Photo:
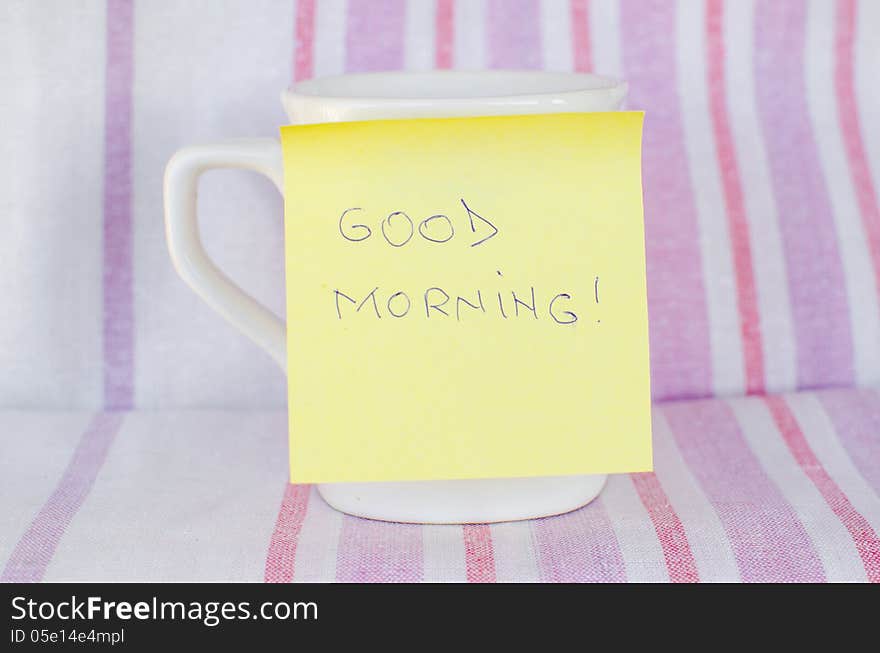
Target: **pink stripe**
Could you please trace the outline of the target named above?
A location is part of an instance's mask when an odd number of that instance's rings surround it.
[[[452,69],[453,62],[454,40],[454,0],[437,0],[435,24],[436,28],[435,63],[437,69]]]
[[[132,286],[131,137],[133,57],[133,6],[131,0],[107,0],[106,21],[105,150],[104,167],[103,224],[104,259],[103,280],[103,312],[104,400],[105,407],[112,410],[126,410],[133,406],[134,348],[134,322]]]
[[[621,4],[621,37],[625,75],[630,84],[629,108],[646,110],[643,155],[643,174],[652,374],[652,387],[656,399],[683,398],[711,395],[712,390],[711,357],[708,318],[702,272],[699,229],[686,156],[679,99],[677,95],[675,41],[670,37],[676,33],[675,4],[664,0],[623,0]]]
[[[741,181],[737,163],[733,138],[728,117],[725,78],[725,56],[722,25],[723,15],[723,0],[709,0],[707,8],[707,42],[708,66],[707,70],[710,107],[725,199],[727,216],[734,262],[741,335],[743,345],[747,394],[761,394],[764,390],[764,376],[762,343],[756,291],[752,262],[748,224],[745,213]]]
[[[876,492],[880,495],[880,401],[875,390],[842,390],[822,392],[817,395],[832,423],[842,444],[853,464],[862,476]]]
[[[795,417],[784,399],[780,396],[772,396],[764,398],[783,437],[796,461],[849,532],[862,560],[869,582],[880,583],[880,539],[865,518],[854,508],[845,494],[836,484],[824,468],[809,445]]]
[[[496,575],[493,544],[490,527],[486,524],[467,524],[462,526],[465,551],[466,573],[468,583],[496,583]]]
[[[81,438],[55,489],[18,542],[0,577],[0,582],[40,582],[69,524],[90,492],[124,419],[122,413],[101,413],[95,416]]]
[[[295,12],[295,37],[293,71],[293,82],[311,78],[314,73],[314,57],[313,50],[315,18],[315,0],[297,0]]]
[[[540,14],[538,0],[488,0],[487,22],[489,47],[489,68],[524,69],[536,69],[542,66],[540,22]]]
[[[293,580],[295,571],[295,559],[299,535],[308,510],[309,497],[311,492],[311,485],[294,485],[288,483],[285,489],[275,526],[270,542],[265,564],[264,581],[268,583],[288,583]]]
[[[880,210],[861,136],[861,130],[854,85],[854,49],[856,18],[856,0],[838,0],[836,16],[835,71],[835,84],[839,113],[840,125],[861,213],[863,225],[869,247],[878,289],[880,289]]]
[[[422,529],[419,525],[383,522],[344,515],[340,537],[337,562],[337,581],[344,582],[419,582],[423,579],[424,556],[422,541]]]
[[[666,405],[662,408],[684,459],[715,509],[727,534],[743,580],[747,582],[817,582],[825,580],[824,570],[812,543],[794,511],[768,476],[746,441],[729,406],[721,400]]]
[[[298,538],[307,512],[311,485],[295,485],[287,483],[285,489],[266,557],[264,576],[264,581],[268,583],[288,583],[293,580],[295,569],[295,559]],[[315,0],[296,0],[295,17],[294,52],[292,79],[295,82],[313,77],[314,48]]]
[[[571,17],[574,60],[574,69],[578,72],[590,72],[593,66],[590,37],[589,14],[589,0],[571,0]]]
[[[600,497],[583,508],[563,515],[536,520],[533,524],[533,530],[540,574],[543,582],[626,582],[625,567],[617,539],[603,503]]]
[[[630,474],[636,490],[652,521],[663,551],[670,580],[674,583],[686,583],[699,582],[699,575],[685,530],[678,516],[665,493],[655,473]]]
[[[404,45],[406,0],[348,0],[348,14],[346,44],[346,72],[366,72],[402,69],[404,64]]]
[[[346,72],[366,72],[403,68],[404,57],[405,0],[349,0],[346,42]],[[382,538],[373,529],[402,527],[346,517],[342,530],[339,556],[339,579],[344,580],[362,576],[382,581],[382,573],[403,573],[396,567],[398,554],[392,545],[387,557],[384,550],[362,550],[358,548],[362,542],[369,546]],[[267,555],[266,578],[267,582],[287,582],[293,579],[297,540],[307,508],[308,491],[297,486],[287,486]],[[297,67],[301,48],[309,53],[302,56],[313,62],[314,38],[314,5],[309,8],[308,37],[297,43]],[[420,558],[417,565],[421,576],[422,562]],[[417,548],[421,556],[421,538]],[[296,37],[300,38],[299,20]],[[409,561],[405,551],[400,554]],[[295,67],[295,76],[299,74],[299,69]]]
[[[845,285],[833,217],[813,135],[806,98],[804,63],[806,4],[800,0],[760,0],[756,7],[755,26],[757,105],[765,139],[784,246],[796,339],[799,388],[807,388],[834,385],[851,385],[853,378],[853,354]]]

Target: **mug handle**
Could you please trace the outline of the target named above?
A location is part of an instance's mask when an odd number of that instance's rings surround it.
[[[273,139],[239,139],[219,143],[190,146],[177,151],[167,164],[164,179],[164,200],[166,235],[171,258],[179,275],[204,301],[240,331],[267,352],[285,372],[287,367],[286,350],[286,325],[280,318],[245,292],[218,268],[204,250],[199,231],[197,216],[197,193],[199,177],[205,171],[216,168],[229,168],[253,170],[269,178],[283,195],[283,163],[280,143]]]

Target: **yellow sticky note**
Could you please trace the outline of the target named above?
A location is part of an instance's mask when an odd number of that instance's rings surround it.
[[[283,127],[288,332],[291,481],[297,483],[547,476],[648,470],[652,469],[648,337],[640,156],[643,115],[639,111],[357,122]]]

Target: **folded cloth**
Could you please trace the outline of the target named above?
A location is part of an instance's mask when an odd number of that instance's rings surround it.
[[[0,562],[3,581],[507,581],[880,581],[880,394],[874,390],[835,390],[754,398],[663,403],[654,407],[655,473],[613,475],[597,501],[565,515],[517,523],[426,526],[377,522],[344,515],[327,506],[313,487],[287,484],[286,415],[282,412],[179,411],[110,413],[0,412],[0,538]]]

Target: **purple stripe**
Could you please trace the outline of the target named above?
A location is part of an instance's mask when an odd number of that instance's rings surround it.
[[[855,467],[870,486],[880,495],[880,402],[876,390],[821,391],[817,396],[833,425],[841,443]]]
[[[123,416],[118,413],[102,413],[95,416],[79,442],[55,489],[17,544],[0,577],[0,582],[37,582],[41,580],[67,527],[89,493],[123,421]]]
[[[715,509],[727,534],[743,580],[747,582],[817,582],[825,580],[824,570],[811,541],[793,509],[770,479],[747,443],[730,407],[721,400],[664,405],[662,409],[685,461]],[[777,437],[769,432],[767,437]]]
[[[537,69],[542,67],[542,47],[540,27],[540,13],[538,0],[489,0],[487,14],[489,68],[526,69]]]
[[[422,526],[413,524],[389,523],[344,515],[339,539],[336,579],[340,582],[421,582],[423,575],[424,558],[422,540]]]
[[[621,7],[621,36],[625,74],[630,84],[629,108],[646,110],[643,155],[643,176],[652,376],[653,393],[656,399],[684,398],[710,395],[712,390],[711,356],[708,317],[702,274],[699,227],[689,173],[676,81],[675,32],[675,4],[666,0],[639,1],[623,0]]]
[[[105,144],[103,209],[104,267],[103,274],[104,304],[103,308],[104,402],[106,408],[114,410],[130,409],[133,403],[134,331],[132,280],[132,235],[131,128],[133,57],[132,53],[133,9],[131,0],[107,0],[107,37],[105,107]]]
[[[852,343],[844,278],[827,190],[820,166],[807,106],[804,72],[806,5],[802,0],[762,0],[756,6],[755,65],[757,104],[767,149],[780,227],[783,239],[797,348],[798,384],[800,388],[851,384],[854,376]]]
[[[626,582],[625,567],[617,539],[601,498],[580,509],[563,515],[536,520],[532,525],[541,580],[545,582]]]
[[[402,69],[404,65],[404,45],[406,4],[405,0],[348,0],[348,13],[346,43],[346,71],[352,73]]]
[[[416,582],[422,579],[424,562],[421,527],[415,525],[380,522],[344,515],[340,535],[337,559],[337,580],[341,582]],[[349,0],[346,43],[346,72],[364,72],[399,69],[404,68],[405,0]]]

